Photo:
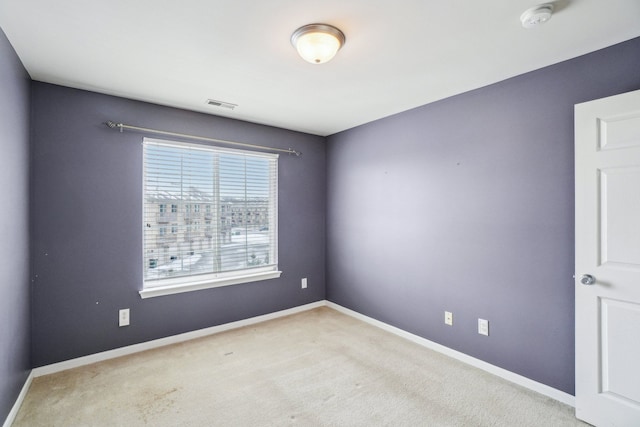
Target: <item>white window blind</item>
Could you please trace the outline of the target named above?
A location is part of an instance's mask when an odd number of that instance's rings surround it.
[[[143,216],[144,284],[141,294],[145,298],[145,291],[163,289],[170,291],[163,294],[266,279],[280,276],[277,266],[277,179],[278,155],[222,148],[203,145],[144,138]],[[146,296],[155,296],[153,291]]]

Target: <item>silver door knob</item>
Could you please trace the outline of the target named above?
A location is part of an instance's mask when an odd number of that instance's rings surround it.
[[[583,274],[580,280],[580,282],[584,285],[592,285],[594,284],[596,280],[594,276],[587,274]]]

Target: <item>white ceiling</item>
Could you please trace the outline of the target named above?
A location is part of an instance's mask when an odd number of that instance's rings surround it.
[[[518,20],[523,11],[537,4],[535,0],[437,0],[107,0],[0,0],[0,24],[33,80],[47,82],[321,135],[328,135],[399,112],[489,84],[640,36],[640,0],[555,0],[556,13],[546,25],[526,31]],[[293,31],[301,25],[319,22],[338,26],[348,38],[344,47],[331,62],[315,66],[302,60],[288,41]],[[205,105],[208,98],[239,104],[233,111]]]

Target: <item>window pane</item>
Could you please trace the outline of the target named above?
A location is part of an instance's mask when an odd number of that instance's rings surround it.
[[[153,280],[238,271],[246,275],[246,270],[273,266],[277,268],[276,208],[277,186],[277,156],[236,150],[221,149],[194,144],[174,143],[145,139],[144,148],[145,175],[144,190],[144,271],[145,287],[157,285]]]

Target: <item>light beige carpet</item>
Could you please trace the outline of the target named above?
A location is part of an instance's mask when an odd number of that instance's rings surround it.
[[[386,332],[328,308],[319,309],[191,341],[41,377],[35,378],[15,421],[14,426],[318,426],[566,426],[585,425],[575,419],[572,408]]]

